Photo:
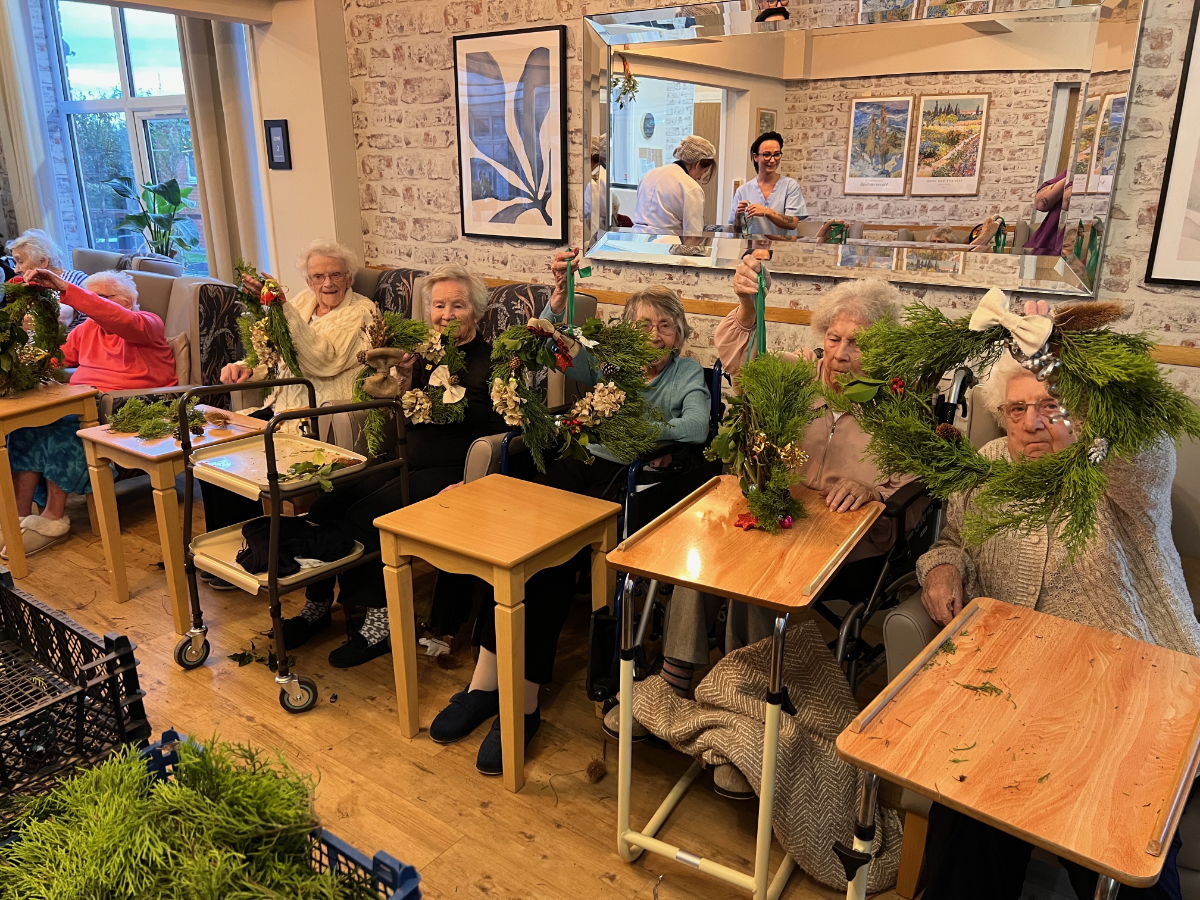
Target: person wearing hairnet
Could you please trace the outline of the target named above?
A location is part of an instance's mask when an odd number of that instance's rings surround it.
[[[704,193],[702,185],[709,183],[715,170],[715,148],[708,140],[696,135],[689,135],[672,151],[675,162],[653,169],[643,177],[638,187],[633,219],[635,232],[660,235],[702,235],[704,231]]]

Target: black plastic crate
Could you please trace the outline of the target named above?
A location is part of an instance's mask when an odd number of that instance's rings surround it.
[[[59,776],[79,766],[93,766],[124,743],[144,744],[152,732],[145,715],[133,652],[135,647],[127,637],[110,632],[102,639],[15,587],[10,572],[0,567],[0,836],[6,832],[15,813],[4,800],[12,795],[42,795],[54,787]]]

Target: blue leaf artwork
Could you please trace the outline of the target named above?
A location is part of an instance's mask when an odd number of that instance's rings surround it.
[[[507,83],[499,65],[491,52],[469,52],[465,55],[466,115],[469,137],[473,147],[470,162],[470,197],[472,201],[495,200],[505,204],[488,218],[491,223],[512,224],[526,212],[536,211],[546,226],[555,224],[550,204],[554,191],[552,172],[553,156],[552,139],[547,122],[553,98],[550,51],[545,47],[535,47],[528,53],[518,81]]]

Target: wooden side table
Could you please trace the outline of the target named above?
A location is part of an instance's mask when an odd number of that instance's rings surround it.
[[[1157,881],[1200,761],[1200,659],[989,598],[977,598],[856,718],[837,740],[838,755],[867,772],[852,858],[841,848],[849,872],[858,867],[846,895],[853,900],[864,898],[873,820],[863,818],[880,776],[1101,874],[1095,897],[1112,898],[1120,884],[1146,888]]]
[[[592,546],[592,592],[594,605],[605,605],[616,583],[605,567],[604,555],[616,545],[618,504],[493,474],[378,518],[374,523],[380,530],[401,732],[411,739],[419,733],[418,717],[415,626],[410,558],[416,556],[445,571],[476,575],[494,586],[504,787],[517,792],[524,784],[524,735],[523,731],[525,582],[538,571],[567,562],[584,547]]]
[[[753,893],[754,900],[773,900],[780,895],[796,863],[788,854],[768,884],[777,757],[782,707],[782,665],[788,612],[809,606],[884,510],[884,504],[871,501],[852,513],[832,513],[818,493],[798,484],[791,489],[809,514],[778,535],[738,529],[734,522],[749,509],[735,476],[725,475],[712,479],[668,511],[624,541],[606,559],[611,568],[629,573],[623,597],[633,598],[635,574],[652,579],[647,597],[653,597],[659,580],[773,609],[778,613],[773,634],[771,673],[766,708],[755,867],[750,875],[658,840],[655,836],[703,766],[699,759],[689,768],[641,832],[630,828],[632,761],[632,700],[634,661],[633,602],[622,603],[618,796],[618,851],[627,862],[635,861],[644,849],[682,862]]]
[[[87,385],[49,384],[0,400],[0,526],[8,553],[8,566],[15,578],[27,577],[28,571],[16,505],[15,492],[7,447],[8,435],[21,428],[46,426],[68,415],[78,415],[82,427],[94,426],[98,420],[96,402],[97,389]]]
[[[180,443],[173,437],[145,441],[132,434],[112,433],[107,425],[92,425],[77,432],[84,443],[106,562],[115,599],[122,603],[130,600],[111,463],[127,468],[145,471],[150,476],[175,632],[181,635],[188,632],[191,620],[189,599],[184,568],[184,552],[180,510],[175,485],[176,476],[184,470]],[[226,427],[206,426],[204,436],[193,436],[193,446],[206,446],[262,432],[266,424],[264,420],[220,410],[231,419]]]

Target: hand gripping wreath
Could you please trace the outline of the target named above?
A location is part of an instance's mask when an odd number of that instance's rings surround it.
[[[19,275],[8,282],[0,284],[0,352],[0,396],[7,396],[34,388],[46,381],[66,381],[66,374],[62,369],[62,347],[66,339],[66,331],[58,320],[59,310],[58,294],[53,290],[25,282]],[[23,323],[27,314],[33,318],[34,331],[31,342]]]
[[[1097,532],[1097,507],[1108,486],[1103,463],[1111,455],[1124,458],[1150,449],[1165,436],[1176,439],[1185,434],[1200,438],[1200,408],[1165,381],[1150,354],[1153,343],[1149,335],[1116,333],[1105,326],[1121,314],[1118,304],[1092,302],[1059,306],[1052,318],[1009,314],[1003,293],[993,288],[972,317],[952,320],[922,303],[908,306],[905,326],[876,323],[859,336],[865,377],[847,382],[841,395],[871,436],[868,451],[884,473],[916,475],[939,499],[977,488],[963,534],[971,546],[1003,532],[1029,533],[1048,527],[1059,534],[1074,556]],[[1006,348],[1023,367],[1034,373],[1061,406],[1061,419],[1077,438],[1072,445],[1034,460],[985,459],[953,426],[936,424],[931,403],[942,375],[967,364],[982,380]]]
[[[510,426],[521,426],[526,446],[540,471],[545,471],[545,454],[563,442],[560,458],[572,457],[590,463],[593,458],[586,448],[593,443],[602,444],[618,461],[627,464],[654,447],[661,431],[661,414],[643,396],[647,386],[643,368],[657,361],[666,352],[653,347],[645,331],[633,323],[616,320],[607,325],[592,317],[582,327],[535,319],[504,331],[494,342],[492,396],[494,407]],[[603,380],[563,414],[553,414],[534,385],[534,375],[550,368],[567,372],[576,365],[583,347],[599,367]]]
[[[246,366],[255,371],[252,377],[256,380],[266,380],[286,376],[281,367],[285,364],[293,377],[303,377],[283,308],[284,299],[282,290],[276,281],[264,278],[254,266],[239,258],[234,262],[238,285],[237,298],[244,308],[238,320],[245,355],[244,360]],[[262,283],[261,291],[256,295],[244,287],[242,280],[244,275]]]

